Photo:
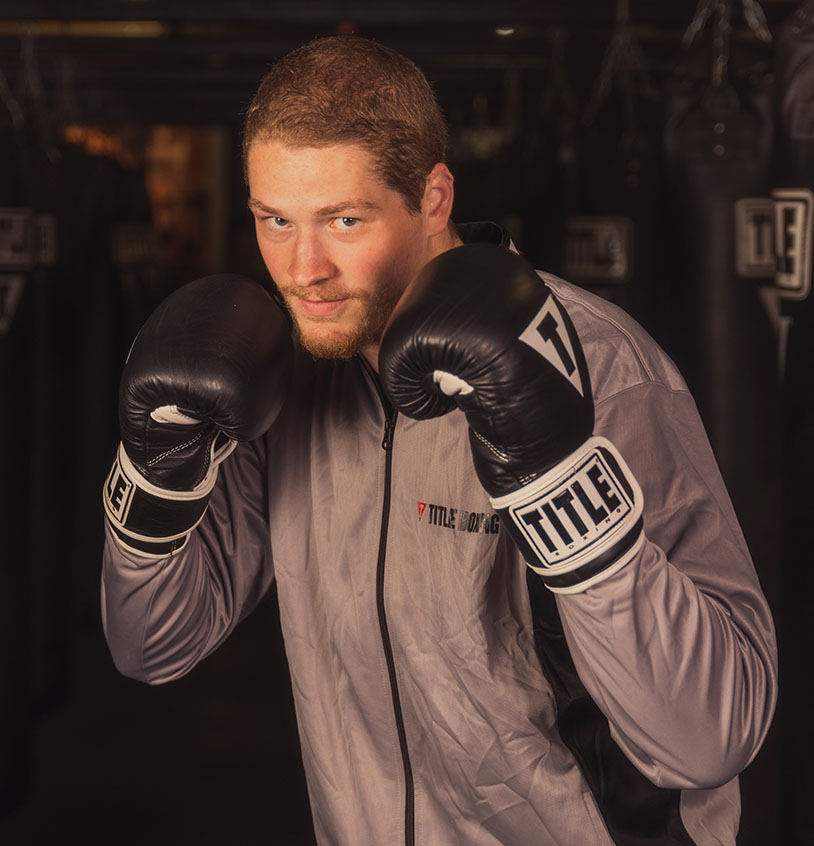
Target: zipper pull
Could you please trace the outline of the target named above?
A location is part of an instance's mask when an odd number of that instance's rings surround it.
[[[393,443],[393,436],[395,425],[395,414],[393,417],[387,416],[385,420],[384,436],[381,444],[383,449],[388,451],[392,449]]]

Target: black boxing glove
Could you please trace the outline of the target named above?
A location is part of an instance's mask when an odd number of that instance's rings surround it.
[[[526,560],[554,592],[579,592],[609,576],[630,560],[643,542],[641,490],[623,458],[608,440],[593,436],[594,411],[589,374],[582,349],[571,319],[534,270],[518,254],[496,245],[472,244],[446,251],[428,263],[399,303],[385,331],[379,353],[379,373],[385,389],[396,408],[412,418],[425,419],[441,415],[457,407],[464,411],[470,428],[470,443],[477,475]]]
[[[243,276],[224,274],[202,278],[175,291],[151,314],[134,341],[122,374],[119,401],[121,444],[102,493],[106,515],[119,540],[131,550],[146,556],[163,556],[181,548],[204,515],[220,464],[240,441],[255,439],[265,432],[277,416],[287,390],[291,365],[291,338],[288,320],[263,286]]]

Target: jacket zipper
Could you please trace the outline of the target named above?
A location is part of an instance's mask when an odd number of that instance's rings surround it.
[[[381,390],[376,375],[371,373],[372,379],[380,398],[385,416],[385,420],[382,447],[385,452],[385,478],[380,538],[377,565],[376,597],[379,626],[387,667],[391,690],[395,721],[401,754],[405,783],[405,807],[404,816],[405,846],[415,846],[415,821],[414,784],[393,653],[385,609],[384,584],[387,539],[390,511],[391,491],[392,453],[394,432],[398,413],[389,402]]]

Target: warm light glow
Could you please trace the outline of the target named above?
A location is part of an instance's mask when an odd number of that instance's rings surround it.
[[[164,37],[170,35],[170,27],[165,23],[158,21],[141,20],[137,21],[59,21],[55,20],[19,21],[0,21],[0,36],[19,37],[25,35],[44,37],[111,38],[151,38]]]

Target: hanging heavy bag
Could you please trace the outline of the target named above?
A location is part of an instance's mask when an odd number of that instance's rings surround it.
[[[688,84],[671,98],[665,136],[665,153],[673,215],[669,226],[676,272],[671,282],[679,309],[675,352],[695,396],[769,602],[775,608],[779,600],[778,568],[780,554],[779,393],[775,329],[765,306],[765,293],[771,285],[771,248],[765,245],[770,228],[774,130],[771,77],[755,71],[752,58],[763,59],[755,42],[736,45],[739,50],[751,50],[749,62],[731,84],[728,79],[729,18],[734,2],[709,3],[699,7],[716,16],[711,80],[701,85]],[[744,846],[776,840],[772,830],[777,818],[777,764],[770,747],[742,778]],[[746,21],[764,43],[769,34],[759,19]]]
[[[778,31],[775,50],[776,62],[778,135],[777,175],[773,195],[775,216],[776,296],[786,334],[784,355],[783,416],[784,517],[783,526],[783,608],[781,626],[785,671],[782,723],[785,769],[789,776],[782,788],[786,803],[784,842],[808,843],[814,830],[814,807],[811,802],[814,780],[807,754],[814,742],[814,732],[805,706],[808,699],[807,682],[814,660],[814,636],[808,623],[813,585],[809,531],[814,498],[810,484],[814,468],[814,301],[811,294],[812,271],[814,184],[814,1],[804,2]]]
[[[679,328],[675,353],[695,397],[759,571],[763,575],[776,571],[779,517],[777,510],[778,402],[775,337],[759,293],[760,280],[739,274],[736,262],[736,207],[741,199],[770,195],[773,129],[769,86],[745,86],[738,92],[724,81],[681,92],[668,105],[668,119],[665,131],[665,153],[672,206],[670,235],[675,270],[672,283],[677,302],[676,317]]]
[[[70,682],[72,632],[70,577],[71,569],[70,548],[65,530],[72,505],[54,494],[54,467],[67,474],[74,472],[71,442],[64,442],[71,425],[55,426],[55,421],[64,416],[66,392],[73,371],[67,370],[72,348],[61,342],[61,327],[73,317],[63,303],[64,289],[54,266],[59,242],[55,214],[60,171],[59,163],[49,158],[31,131],[23,155],[27,164],[26,195],[32,214],[30,222],[31,264],[28,273],[28,296],[32,301],[33,318],[30,327],[32,351],[32,412],[27,424],[33,444],[30,460],[31,498],[30,502],[31,534],[30,544],[31,622],[30,698],[33,713],[43,714],[60,706],[69,694]]]
[[[625,0],[618,1],[616,26],[605,54],[586,112],[582,135],[581,190],[577,215],[566,219],[562,273],[565,278],[618,304],[654,333],[658,304],[659,258],[662,254],[659,212],[664,194],[661,178],[661,136],[663,116],[656,92],[648,79],[643,52],[630,24]]]
[[[557,27],[549,29],[550,54],[549,65],[540,79],[531,81],[541,89],[529,108],[523,112],[523,128],[507,171],[507,177],[517,189],[517,204],[523,223],[522,237],[513,233],[523,254],[533,266],[561,275],[564,222],[569,215],[576,214],[578,207],[580,152],[579,120],[581,112],[571,83],[567,59],[567,32]]]
[[[30,346],[29,381],[30,408],[25,425],[32,447],[28,454],[29,565],[30,605],[28,620],[31,639],[28,666],[30,711],[39,715],[64,703],[69,691],[72,634],[69,541],[64,532],[65,521],[73,501],[55,494],[55,468],[70,477],[76,476],[70,446],[60,442],[70,424],[55,425],[55,421],[64,417],[65,402],[59,395],[76,371],[59,371],[70,356],[71,346],[60,342],[59,327],[73,322],[70,311],[60,307],[64,289],[54,271],[58,239],[55,213],[59,199],[60,162],[52,104],[46,97],[36,53],[35,37],[32,33],[23,37],[18,92],[22,123],[18,130],[17,164],[20,172],[22,204],[28,209],[26,245],[26,295],[30,311],[26,332]],[[76,215],[76,195],[71,197]]]
[[[27,794],[31,730],[29,711],[30,603],[30,568],[31,558],[28,504],[31,492],[29,465],[31,446],[29,425],[32,411],[32,330],[34,315],[26,271],[28,252],[27,240],[29,212],[19,205],[20,193],[17,138],[0,103],[0,152],[7,167],[0,168],[0,442],[5,446],[0,452],[0,535],[2,539],[3,588],[0,592],[0,820],[19,806]]]

